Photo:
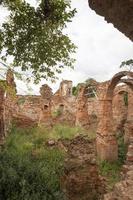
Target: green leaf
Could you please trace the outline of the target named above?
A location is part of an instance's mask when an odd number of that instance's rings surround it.
[[[73,68],[74,63],[75,61],[72,57],[73,53],[75,53],[76,47],[71,41],[68,36],[63,33],[63,29],[65,28],[67,23],[71,21],[75,14],[77,10],[71,8],[71,2],[68,0],[42,0],[39,5],[36,9],[25,1],[19,0],[12,1],[8,0],[3,1],[3,5],[7,6],[10,11],[9,19],[4,23],[2,25],[0,32],[0,50],[5,52],[4,56],[2,57],[8,59],[11,55],[13,58],[13,63],[12,63],[14,67],[21,67],[22,71],[31,71],[34,77],[34,82],[39,82],[41,78],[56,79],[58,73],[62,73],[61,72],[60,68],[68,67]]]

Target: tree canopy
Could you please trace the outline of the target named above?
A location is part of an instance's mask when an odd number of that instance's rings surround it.
[[[64,33],[64,28],[66,28],[68,21],[70,23],[76,12],[76,10],[71,8],[71,0],[41,0],[36,8],[32,6],[24,0],[1,0],[0,3],[1,6],[5,6],[9,11],[9,16],[7,20],[3,23],[0,29],[0,52],[1,58],[5,61],[11,56],[13,59],[12,65],[15,67],[21,67],[22,71],[30,71],[35,82],[37,82],[42,78],[49,78],[53,80],[56,78],[56,74],[62,72],[63,67],[73,67],[74,60],[72,56],[75,51],[76,47],[71,41],[67,34]]]
[[[131,71],[133,70],[133,59],[129,59],[131,60],[124,61],[121,63],[120,68],[125,67],[123,68],[127,68],[125,69]]]

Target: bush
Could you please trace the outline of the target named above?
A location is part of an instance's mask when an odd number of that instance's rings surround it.
[[[78,83],[76,87],[75,85],[72,89],[72,94],[77,97],[81,86],[85,84],[83,83]]]
[[[78,88],[75,86],[73,86],[72,89],[72,94],[75,96],[79,95],[78,94]]]
[[[65,156],[64,152],[63,152],[57,148],[49,149],[45,146],[43,142],[45,138],[43,138],[42,134],[37,134],[37,129],[13,129],[10,135],[7,139],[4,150],[0,152],[0,199],[3,200],[59,200],[64,199],[64,195],[60,188],[60,177],[63,173],[63,164]]]

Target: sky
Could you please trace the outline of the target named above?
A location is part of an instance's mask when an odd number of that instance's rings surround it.
[[[39,94],[39,89],[41,85],[46,83],[50,85],[55,92],[59,87],[61,80],[72,80],[74,85],[80,82],[84,82],[88,78],[93,78],[99,81],[105,81],[109,79],[116,73],[120,70],[119,65],[120,67],[121,62],[129,59],[133,58],[133,43],[125,35],[120,32],[115,28],[114,28],[112,24],[108,24],[104,19],[104,18],[98,15],[92,10],[88,7],[88,0],[72,0],[72,7],[77,9],[77,13],[74,17],[72,22],[68,24],[67,28],[65,31],[78,48],[75,55],[76,61],[74,70],[66,69],[64,71],[59,77],[59,80],[53,84],[44,80],[43,79],[39,85],[35,85],[31,84],[32,91],[30,92],[27,89],[25,84],[17,80],[18,93],[25,94],[29,94],[29,93],[35,94]],[[0,21],[2,21],[6,13],[4,9],[0,16]],[[26,0],[30,3],[36,5],[36,0]]]

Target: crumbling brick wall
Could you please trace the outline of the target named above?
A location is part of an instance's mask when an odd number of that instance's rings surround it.
[[[96,128],[102,113],[102,100],[105,96],[107,88],[110,82],[108,81],[100,83],[96,82],[96,94],[98,95],[92,97],[86,96],[86,88],[84,87],[81,88],[77,97],[72,95],[72,82],[65,80],[61,82],[59,89],[55,94],[52,93],[52,89],[47,85],[43,85],[40,89],[40,95],[16,95],[15,98],[8,92],[5,97],[1,97],[1,101],[4,102],[4,123],[7,130],[11,120],[15,121],[17,125],[28,125],[33,126],[31,125],[42,123],[52,126],[56,123],[67,123],[71,125],[80,125],[85,128],[89,129],[94,122]],[[126,113],[128,108],[124,105],[123,96],[123,88],[124,87],[120,86],[115,89],[113,100],[113,116],[114,116],[116,131],[120,126],[125,119],[126,122]],[[11,71],[7,75],[7,81],[8,85],[12,86],[12,90],[16,93],[16,86]]]
[[[101,83],[98,83],[97,88],[97,96],[89,98],[83,94],[85,89],[86,88],[82,88],[79,92],[78,96],[76,97],[69,93],[62,92],[62,88],[71,91],[70,86],[71,81],[68,81],[68,89],[67,86],[67,81],[61,82],[59,90],[53,95],[51,88],[47,85],[42,86],[40,90],[41,95],[36,96],[36,95],[27,96],[19,95],[17,97],[17,103],[15,107],[13,115],[16,120],[17,117],[22,118],[26,117],[30,121],[31,118],[31,126],[33,122],[40,123],[45,123],[51,125],[55,123],[66,122],[70,123],[72,125],[77,124],[75,125],[80,125],[88,129],[94,122],[97,125],[101,116],[102,110],[102,105],[100,101],[104,98],[105,94],[109,81]],[[116,129],[121,125],[126,118],[127,107],[124,105],[123,94],[117,91],[117,88],[113,99],[113,114],[115,122]],[[124,90],[120,86],[119,91]],[[63,84],[66,86],[64,88]]]

